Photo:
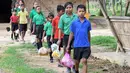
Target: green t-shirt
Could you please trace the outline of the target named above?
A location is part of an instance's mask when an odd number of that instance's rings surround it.
[[[75,14],[72,14],[72,16],[68,16],[66,13],[62,15],[59,22],[58,27],[59,28],[62,30],[65,35],[69,35],[70,33],[70,26],[73,20],[74,20],[79,17]]]
[[[52,23],[48,21],[45,25],[44,27],[44,31],[46,31],[46,34],[47,36],[52,35]]]
[[[41,12],[40,14],[36,14],[33,19],[33,22],[37,25],[43,25],[45,21],[45,17]]]
[[[32,18],[33,20],[33,18],[37,13],[38,12],[34,9],[32,9],[29,16],[31,20]]]

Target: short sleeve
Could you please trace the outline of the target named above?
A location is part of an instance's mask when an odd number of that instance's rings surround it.
[[[33,22],[36,23],[36,17],[34,15],[33,20]]]
[[[75,29],[74,25],[74,21],[73,21],[70,26],[70,31],[74,33],[74,29]]]
[[[12,16],[11,15],[10,20],[12,20]]]
[[[91,25],[91,24],[92,23],[88,22],[89,27],[88,25],[88,31],[92,30]]]
[[[63,29],[63,24],[64,26],[63,20],[63,16],[61,16],[58,26],[59,29]]]
[[[55,22],[55,17],[52,21],[52,26],[54,27],[56,23]]]
[[[47,22],[44,27],[44,31],[47,31],[48,22]]]
[[[27,11],[26,12],[26,16],[28,16],[29,15]]]
[[[29,18],[32,19],[33,19],[33,12],[31,11],[29,15]]]

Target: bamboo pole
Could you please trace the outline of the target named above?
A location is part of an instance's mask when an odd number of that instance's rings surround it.
[[[119,48],[118,46],[117,50],[121,50],[125,53],[126,52],[124,48],[123,49],[122,44],[116,32],[114,31],[116,31],[112,24],[113,24],[110,20],[110,19],[105,10],[101,1],[102,0],[98,0],[99,4],[101,8],[101,10],[104,16],[111,28],[112,33],[113,33],[117,40]]]
[[[125,13],[125,17],[126,16],[129,8],[130,2],[130,0],[128,1],[127,1]]]

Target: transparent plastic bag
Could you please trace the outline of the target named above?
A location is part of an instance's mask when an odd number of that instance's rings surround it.
[[[52,56],[57,59],[60,59],[61,56],[61,52],[59,50],[55,50],[54,52],[53,50]]]
[[[54,43],[54,44],[51,45],[52,52],[53,51],[60,49],[59,48],[59,46],[58,45]]]

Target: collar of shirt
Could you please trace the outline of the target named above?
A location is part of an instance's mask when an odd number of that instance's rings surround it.
[[[83,23],[86,22],[87,22],[87,20],[84,16],[84,20]],[[82,23],[81,22],[80,19],[78,17],[78,22]]]
[[[65,17],[67,18],[71,17],[65,13]],[[73,18],[75,15],[73,12],[72,14]]]

